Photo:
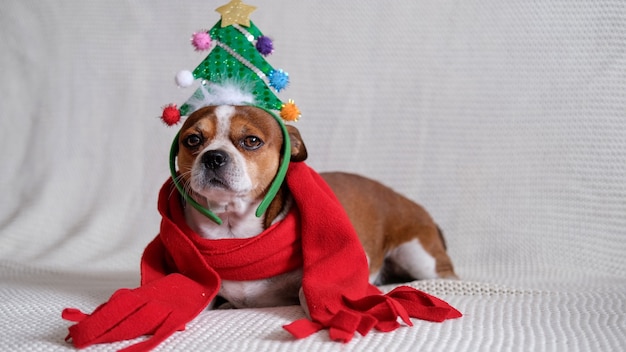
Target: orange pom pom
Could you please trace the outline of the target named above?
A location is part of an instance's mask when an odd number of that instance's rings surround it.
[[[280,112],[280,115],[283,120],[288,121],[296,121],[300,118],[301,114],[300,111],[296,105],[293,100],[289,100],[288,103],[284,104]]]

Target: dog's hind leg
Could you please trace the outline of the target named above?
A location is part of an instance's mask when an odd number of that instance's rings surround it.
[[[446,252],[445,244],[442,237],[441,232],[438,228],[430,228],[425,232],[423,227],[420,232],[420,239],[416,238],[403,243],[392,249],[387,253],[382,271],[379,277],[383,283],[388,283],[427,279],[444,278],[457,278],[450,259]]]

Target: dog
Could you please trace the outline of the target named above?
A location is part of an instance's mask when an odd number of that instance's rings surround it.
[[[268,112],[253,106],[218,105],[201,108],[186,118],[179,132],[177,163],[181,182],[192,198],[222,218],[223,224],[215,223],[190,206],[185,206],[185,218],[190,228],[206,239],[250,238],[284,218],[293,204],[288,188],[283,185],[262,216],[257,218],[255,211],[275,176],[281,161],[283,136],[280,126]],[[353,174],[338,172],[320,174],[329,185],[344,208],[358,235],[368,259],[371,283],[379,285],[423,279],[446,278],[457,278],[441,231],[424,208],[376,181]],[[302,269],[267,279],[242,282],[223,280],[217,299],[212,302],[211,307],[248,308],[301,304],[306,309],[301,291]],[[298,162],[306,160],[308,154],[300,133],[294,126],[287,125],[291,146],[291,161]]]

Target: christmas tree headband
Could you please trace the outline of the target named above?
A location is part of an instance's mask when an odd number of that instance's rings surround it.
[[[300,116],[300,111],[291,99],[285,104],[273,93],[283,90],[289,82],[289,75],[282,70],[275,70],[263,57],[273,53],[273,43],[249,19],[250,14],[256,8],[245,4],[240,0],[233,0],[215,10],[221,14],[221,18],[211,30],[195,32],[190,40],[197,51],[210,50],[209,54],[193,72],[182,70],[176,76],[176,83],[181,87],[190,87],[195,80],[200,80],[200,85],[189,99],[179,108],[174,104],[169,104],[163,109],[162,120],[169,126],[175,125],[181,120],[181,116],[187,116],[202,107],[216,105],[251,105],[262,109],[269,113],[280,125],[283,136],[283,153],[278,172],[267,193],[256,211],[256,216],[261,217],[281,187],[287,171],[290,158],[290,145],[288,132],[282,120],[289,121],[297,121]],[[178,134],[174,139],[170,152],[170,169],[173,182],[186,201],[197,210],[218,224],[222,223],[221,219],[191,198],[178,181],[175,165],[175,159],[178,152]],[[273,111],[280,111],[279,118]]]
[[[201,80],[200,85],[189,99],[179,109],[176,104],[169,104],[163,109],[162,120],[168,125],[174,125],[180,121],[181,116],[187,116],[202,107],[213,105],[253,105],[280,112],[280,117],[286,121],[297,121],[301,114],[292,99],[285,104],[274,94],[286,88],[289,82],[289,75],[281,69],[275,69],[263,58],[274,51],[272,40],[263,34],[249,19],[250,14],[256,8],[245,4],[240,0],[233,0],[215,10],[221,14],[221,19],[209,30],[198,31],[192,35],[191,42],[197,51],[209,51],[209,55],[192,71],[182,70],[176,76],[176,83],[183,88],[191,86],[195,80]]]

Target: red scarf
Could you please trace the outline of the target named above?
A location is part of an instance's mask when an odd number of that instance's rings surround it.
[[[221,280],[252,280],[265,278],[303,267],[303,288],[311,318],[298,320],[283,327],[296,338],[303,338],[328,327],[331,339],[347,343],[357,331],[364,336],[373,328],[382,331],[390,331],[399,327],[398,318],[408,325],[412,325],[410,317],[438,322],[459,317],[461,313],[440,299],[406,286],[398,287],[386,295],[368,282],[367,260],[358,238],[345,212],[329,187],[318,174],[303,163],[291,163],[286,180],[296,205],[284,220],[272,226],[258,236],[248,239],[206,240],[194,233],[186,224],[179,195],[170,181],[164,183],[159,196],[159,211],[163,217],[160,233],[145,249],[141,264],[141,287],[134,289],[120,289],[104,304],[88,315],[76,309],[64,309],[62,317],[78,323],[70,327],[68,337],[76,347],[81,348],[95,344],[131,339],[144,335],[153,335],[149,339],[128,347],[123,351],[144,351],[153,348],[203,311],[219,291]]]

